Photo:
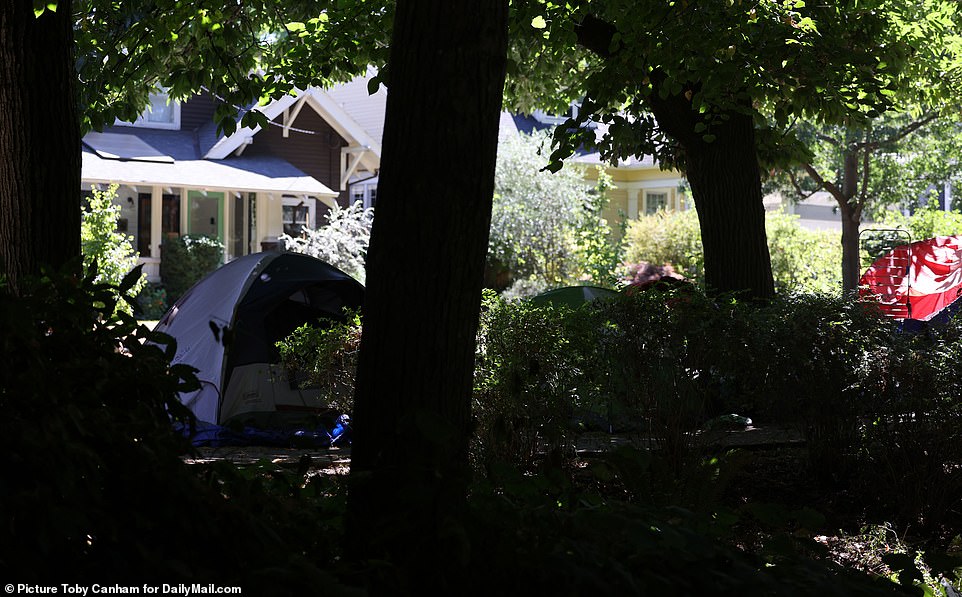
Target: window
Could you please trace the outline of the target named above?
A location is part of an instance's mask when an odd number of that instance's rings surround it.
[[[179,194],[162,194],[162,237],[166,239],[180,236],[180,220],[181,199]]]
[[[118,121],[114,124],[124,126],[179,130],[180,126],[180,106],[179,102],[171,100],[166,92],[155,92],[150,94],[148,106],[142,115],[135,122],[126,122]]]
[[[225,197],[223,192],[203,192],[190,190],[188,194],[188,233],[194,235],[202,235],[218,239],[223,241],[223,233],[224,225],[222,217]]]
[[[373,207],[375,206],[377,198],[377,187],[376,183],[370,184],[354,184],[351,188],[351,203],[361,203],[364,208]]]
[[[656,213],[657,211],[667,209],[668,203],[668,192],[645,192],[645,214],[650,215]]]
[[[360,202],[363,204],[365,201],[365,187],[362,185],[356,184],[351,186],[351,202],[354,203]]]
[[[288,196],[283,197],[282,215],[284,234],[294,237],[300,236],[305,228],[312,228],[314,223],[315,199],[308,197],[301,198]]]

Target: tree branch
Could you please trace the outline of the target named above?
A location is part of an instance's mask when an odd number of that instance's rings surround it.
[[[818,133],[820,134],[816,134],[816,138],[822,141],[824,141],[836,146],[840,146],[842,144],[838,140],[833,137]]]
[[[873,151],[883,146],[897,142],[935,119],[939,116],[939,112],[934,112],[901,128],[895,135],[883,140],[868,141],[854,145],[855,150],[867,149]]]
[[[795,191],[799,196],[803,200],[807,199],[813,195],[818,189],[810,193],[806,193],[801,187],[794,172],[790,170],[786,173],[788,173],[789,178]]]
[[[843,202],[841,189],[833,183],[826,181],[811,164],[804,163],[803,166],[809,176],[822,188],[826,189],[839,203]]]

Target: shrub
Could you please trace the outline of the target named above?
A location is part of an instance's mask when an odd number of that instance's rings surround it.
[[[581,166],[569,166],[556,173],[545,172],[546,157],[541,153],[549,137],[542,133],[508,137],[499,143],[498,157],[488,251],[488,266],[492,284],[500,282],[499,290],[511,280],[528,280],[546,287],[557,287],[577,281],[590,281],[595,285],[611,286],[615,280],[615,271],[622,259],[621,234],[614,234],[601,214],[608,202],[607,189],[611,186],[609,177],[599,168],[599,182],[594,189],[586,188]]]
[[[884,213],[883,226],[895,228],[903,228],[909,231],[913,241],[940,236],[956,235],[962,233],[962,214],[957,211],[946,212],[938,208],[938,202],[933,201],[928,203],[910,216],[906,216],[894,210],[888,210]]]
[[[186,235],[165,240],[162,246],[161,275],[167,292],[169,303],[173,304],[197,282],[223,264],[225,247],[219,240],[206,236]]]
[[[363,284],[366,276],[365,261],[369,243],[374,214],[373,208],[364,208],[361,203],[356,202],[345,208],[335,205],[327,214],[327,225],[317,229],[305,229],[301,238],[295,238],[285,234],[279,237],[286,250],[306,254],[322,260],[352,276]]]
[[[677,273],[697,283],[701,283],[704,278],[703,250],[697,214],[693,209],[679,212],[661,211],[629,222],[626,232],[626,247],[625,258],[628,263],[646,262],[658,266],[667,264],[672,266]]]
[[[841,288],[841,265],[842,253],[839,232],[809,230],[798,225],[798,216],[778,212],[766,214],[766,230],[776,291],[783,293],[839,293]]]
[[[84,267],[88,269],[95,268],[95,282],[117,286],[130,271],[137,265],[138,256],[133,246],[133,237],[116,231],[121,209],[114,201],[118,185],[113,183],[104,192],[95,187],[82,213],[81,226],[81,246]],[[131,289],[136,293],[146,284],[146,278],[142,276]],[[126,312],[131,313],[131,307],[126,301],[117,301],[117,307]]]
[[[872,352],[866,370],[863,400],[870,399],[873,407],[861,426],[861,439],[857,490],[866,502],[907,524],[936,529],[943,525],[958,525],[962,516],[962,379],[957,366],[962,359],[962,321],[954,319],[947,324],[929,329],[923,334],[894,334]],[[878,492],[880,487],[898,487],[898,491]]]
[[[332,322],[326,327],[317,327],[321,324],[304,324],[283,340],[277,343],[282,362],[295,380],[303,386],[320,388],[324,395],[328,397],[329,406],[341,412],[350,414],[353,410],[353,395],[361,333],[361,318],[358,312],[347,313],[345,322]]]
[[[780,292],[839,292],[841,287],[841,247],[837,232],[806,230],[797,224],[797,216],[770,212],[766,217],[766,229],[776,290]],[[702,283],[704,278],[703,252],[697,215],[693,209],[680,212],[661,212],[632,221],[628,225],[626,236],[626,259],[629,264],[648,263],[655,266],[671,265],[677,273],[696,283]]]
[[[571,456],[574,436],[588,430],[620,431],[646,449],[640,455],[612,454],[604,467],[619,480],[629,473],[634,480],[624,491],[648,502],[708,509],[716,500],[738,457],[705,456],[721,432],[711,423],[721,415],[740,413],[762,426],[795,425],[805,435],[809,469],[816,479],[847,490],[886,516],[912,525],[949,525],[958,520],[962,489],[962,376],[956,364],[962,359],[962,322],[914,336],[898,332],[896,325],[870,305],[833,295],[783,295],[765,304],[746,303],[730,297],[709,298],[689,283],[661,284],[573,309],[506,299],[491,292],[485,294],[478,335],[473,403],[476,433],[471,447],[473,461],[482,476],[498,483],[506,465],[529,471],[546,458],[564,460]],[[281,349],[334,395],[352,386],[358,330],[356,321],[343,328],[300,330]],[[880,482],[901,488],[897,492],[877,490]]]
[[[158,320],[165,314],[169,307],[167,300],[167,294],[166,290],[162,285],[153,283],[147,283],[137,296],[136,300],[140,308],[139,317],[146,320]]]
[[[613,230],[607,221],[601,215],[610,203],[607,192],[612,186],[611,179],[602,167],[596,167],[599,182],[589,194],[579,214],[575,228],[574,262],[575,276],[579,282],[606,287],[614,287],[617,283],[617,274],[624,257],[624,248],[625,222],[622,220],[618,230]]]
[[[474,453],[476,463],[483,467],[505,462],[528,468],[535,462],[537,454],[549,450],[566,451],[572,431],[571,420],[575,412],[589,407],[594,397],[594,384],[590,377],[592,368],[591,352],[579,334],[591,325],[584,312],[549,306],[538,307],[527,301],[508,301],[488,291],[484,299],[477,349],[473,411],[477,426]]]

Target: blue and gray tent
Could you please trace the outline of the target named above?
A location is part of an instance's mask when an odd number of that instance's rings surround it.
[[[344,309],[360,310],[364,291],[362,285],[348,275],[320,260],[297,253],[265,252],[241,257],[216,270],[192,287],[162,318],[155,329],[177,339],[177,352],[172,362],[194,366],[202,386],[199,390],[181,395],[181,400],[196,416],[201,432],[193,438],[195,444],[252,443],[286,444],[299,433],[301,438],[316,431],[311,422],[332,414],[320,390],[302,388],[282,366],[275,344],[303,324],[344,321]],[[337,429],[337,418],[335,413],[327,423],[328,430]],[[324,443],[324,431],[318,431],[318,443]]]

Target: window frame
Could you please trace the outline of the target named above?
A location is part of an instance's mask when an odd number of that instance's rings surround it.
[[[119,120],[115,121],[115,126],[124,126],[138,128],[158,129],[169,130],[180,130],[181,126],[181,105],[179,101],[171,100],[168,93],[163,91],[156,91],[149,94],[150,100],[144,111],[136,121],[132,122],[121,121]],[[172,111],[172,122],[155,122],[148,119],[151,108],[152,100],[159,97],[165,98]]]

